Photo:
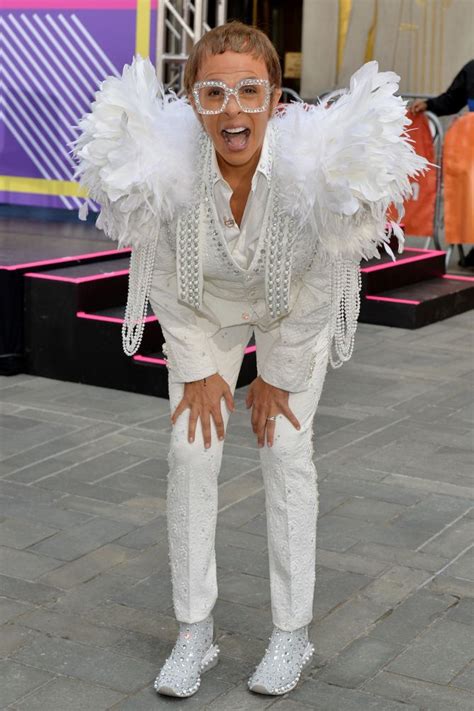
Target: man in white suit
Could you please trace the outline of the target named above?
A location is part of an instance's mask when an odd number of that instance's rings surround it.
[[[266,212],[270,193],[271,149],[267,126],[281,95],[280,65],[275,50],[263,33],[236,25],[209,32],[204,41],[211,51],[196,49],[187,66],[187,89],[197,111],[221,109],[220,113],[197,113],[212,141],[211,172],[204,175],[213,207],[213,227],[205,221],[200,239],[205,240],[202,308],[199,314],[178,300],[175,254],[164,234],[158,246],[150,299],[165,335],[169,372],[173,430],[171,440],[168,509],[169,537],[175,611],[182,628],[181,635],[198,663],[203,652],[212,657],[212,611],[218,596],[214,542],[218,507],[217,487],[227,420],[234,407],[233,395],[244,352],[253,330],[256,339],[259,375],[249,387],[247,402],[260,451],[266,495],[272,610],[275,628],[265,662],[250,683],[251,690],[269,694],[292,683],[314,650],[308,639],[308,625],[312,618],[315,571],[315,549],[318,502],[316,472],[312,457],[312,423],[327,368],[330,288],[330,268],[317,267],[306,285],[295,283],[291,299],[295,304],[285,319],[291,330],[282,329],[282,319],[269,317],[265,304],[264,261]],[[179,644],[157,679],[156,688],[161,693],[176,692],[176,655],[184,650]],[[242,81],[248,82],[225,100],[225,87],[206,84],[216,80],[234,88]],[[246,41],[252,41],[266,55],[235,51]],[[179,690],[187,693],[197,680],[194,667]],[[278,648],[285,666],[277,672],[274,656]],[[217,42],[231,47],[222,53],[212,52]],[[275,251],[275,260],[285,261],[286,254]],[[203,628],[204,644],[195,655]],[[246,105],[259,111],[245,112]],[[275,672],[267,669],[270,658]],[[202,85],[192,93],[197,81]]]
[[[245,348],[253,332],[256,340],[258,376],[248,388],[247,403],[258,445],[265,488],[273,630],[265,655],[247,683],[251,691],[280,696],[295,687],[314,650],[308,631],[313,609],[318,501],[317,474],[312,458],[312,424],[329,363],[336,368],[351,357],[359,309],[360,258],[378,256],[381,244],[389,251],[385,214],[390,203],[400,204],[411,191],[409,179],[423,169],[426,161],[415,154],[403,130],[407,124],[405,103],[395,95],[398,77],[391,72],[380,73],[376,62],[367,63],[352,77],[350,91],[324,106],[291,105],[275,112],[281,93],[281,71],[277,54],[267,36],[254,28],[233,22],[208,32],[193,48],[184,73],[188,102],[167,95],[158,84],[152,64],[137,57],[120,79],[112,77],[104,81],[75,145],[83,183],[102,207],[98,225],[122,246],[132,245],[129,291],[123,335],[125,352],[132,354],[139,348],[148,299],[159,319],[166,342],[172,424],[167,502],[169,543],[174,607],[180,635],[153,685],[160,694],[184,697],[197,693],[203,672],[217,664],[219,649],[213,642],[213,610],[217,597],[215,538],[218,504],[218,482],[227,421],[234,408],[233,395]],[[393,231],[403,241],[399,226],[392,222]]]

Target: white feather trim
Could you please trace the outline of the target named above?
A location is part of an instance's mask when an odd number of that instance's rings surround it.
[[[89,191],[89,196],[101,205],[101,212],[96,224],[111,238],[118,241],[120,247],[142,245],[155,237],[161,219],[170,219],[191,201],[196,173],[198,138],[201,128],[190,105],[184,100],[164,91],[149,60],[136,56],[131,65],[125,65],[121,78],[112,76],[103,81],[92,105],[92,111],[78,123],[82,134],[71,145],[79,166],[75,175]]]
[[[409,180],[427,169],[428,162],[414,151],[405,129],[411,122],[406,115],[406,102],[393,95],[398,88],[399,77],[393,72],[378,72],[378,62],[372,61],[362,66],[351,78],[349,91],[334,93],[339,97],[330,105],[309,106],[299,103],[290,104],[284,113],[273,120],[278,132],[276,170],[284,187],[283,208],[293,216],[300,227],[309,221],[315,231],[323,253],[330,258],[368,259],[379,256],[378,245],[388,246],[389,236],[386,232],[386,210],[394,202],[401,218],[403,211],[403,200],[412,194],[412,187]],[[392,228],[399,239],[403,240],[403,233],[394,222]]]
[[[326,108],[334,96],[327,97],[325,105],[309,106],[300,103],[290,104],[271,121],[276,133],[275,169],[281,188],[283,209],[293,216],[298,227],[309,223],[319,241],[321,252],[331,259],[355,259],[377,257],[382,243],[390,254],[386,229],[386,210],[394,202],[401,218],[403,200],[413,193],[409,177],[415,177],[429,165],[426,159],[416,154],[406,133],[410,121],[406,115],[406,102],[394,95],[400,78],[393,72],[379,72],[376,61],[363,65],[352,77],[349,90],[335,92],[337,99]],[[71,144],[78,163],[76,175],[91,197],[102,206],[96,225],[121,246],[140,246],[154,238],[162,219],[171,219],[191,202],[197,176],[200,124],[187,101],[165,93],[149,60],[137,56],[130,65],[125,65],[121,78],[108,77],[97,91],[91,112],[80,121],[81,136]],[[403,234],[396,222],[390,225],[403,246]]]

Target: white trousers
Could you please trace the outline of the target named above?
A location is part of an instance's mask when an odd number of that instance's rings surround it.
[[[313,420],[324,382],[328,360],[326,328],[315,346],[316,363],[308,389],[298,393],[290,393],[289,405],[301,424],[300,432],[282,415],[277,417],[273,447],[265,446],[259,450],[265,491],[272,617],[274,625],[289,632],[310,623],[313,616],[318,506],[317,472],[313,462],[312,431]],[[194,444],[188,442],[189,409],[177,419],[171,435],[167,500],[168,535],[174,609],[177,621],[191,623],[201,621],[211,613],[218,596],[216,569],[215,538],[218,508],[218,481],[224,443],[218,441],[212,422],[212,446],[206,450],[203,443],[201,427],[198,423]],[[221,329],[210,339],[220,374],[234,391],[245,349],[254,327],[257,350],[257,362],[261,362],[279,331],[262,332],[257,326],[238,325]],[[173,412],[183,395],[184,385],[173,380],[173,367],[169,362],[170,407]],[[229,413],[222,400],[222,414],[227,429]]]

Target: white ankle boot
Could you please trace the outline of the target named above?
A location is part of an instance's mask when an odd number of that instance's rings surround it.
[[[193,623],[180,623],[180,629],[177,641],[170,655],[167,659],[154,683],[154,687],[157,692],[164,695],[183,697],[191,696],[198,691],[201,681],[201,674],[217,664],[219,651],[218,646],[213,644],[213,618],[210,614],[204,621]]]
[[[284,631],[275,626],[268,647],[262,660],[248,681],[249,690],[262,694],[277,695],[285,694],[297,685],[303,668],[309,663],[314,652],[314,646],[308,639],[308,628],[305,626],[294,631]]]

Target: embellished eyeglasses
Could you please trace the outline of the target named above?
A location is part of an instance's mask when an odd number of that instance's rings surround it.
[[[238,82],[234,88],[229,87],[225,82],[216,80],[209,80],[196,82],[193,87],[193,94],[197,111],[204,115],[212,115],[222,113],[225,109],[232,94],[235,98],[238,105],[243,112],[250,113],[258,113],[266,111],[269,106],[271,94],[273,88],[267,79],[258,79],[248,78]]]

